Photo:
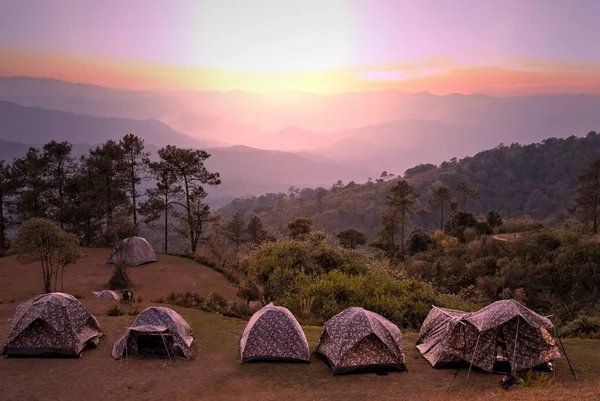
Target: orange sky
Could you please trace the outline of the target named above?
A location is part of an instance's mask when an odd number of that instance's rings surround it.
[[[498,0],[457,2],[453,0],[306,0],[302,2],[291,0],[180,0],[176,2],[136,0],[121,1],[63,0],[44,2],[33,0],[4,0],[0,10],[0,76],[25,76],[44,77],[130,89],[241,90],[263,92],[294,90],[322,93],[378,90],[427,91],[438,94],[475,92],[500,95],[546,93],[600,93],[600,53],[598,49],[600,2],[592,0]]]

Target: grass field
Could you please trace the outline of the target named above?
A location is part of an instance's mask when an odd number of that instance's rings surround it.
[[[481,399],[526,400],[600,399],[600,388],[595,385],[600,365],[600,342],[591,340],[566,340],[565,345],[575,366],[579,382],[573,381],[564,358],[558,362],[554,387],[504,392],[497,389],[501,376],[474,371],[466,384],[466,369],[439,370],[431,368],[414,347],[417,333],[405,333],[405,350],[409,371],[380,376],[372,374],[333,377],[327,365],[314,356],[310,364],[261,363],[240,365],[238,339],[246,322],[192,309],[174,308],[188,320],[196,335],[196,356],[191,360],[176,360],[170,365],[163,360],[113,360],[110,355],[113,344],[132,321],[132,316],[108,317],[104,313],[109,303],[92,299],[83,299],[84,303],[96,313],[105,334],[98,349],[85,351],[81,359],[0,359],[1,400],[99,400],[116,399],[149,400],[325,400],[403,399],[408,400]],[[140,286],[136,293],[144,295],[143,307],[150,306],[149,300],[175,290],[180,291],[192,288],[201,293],[216,291],[232,297],[236,294],[227,281],[206,267],[175,257],[162,257],[161,262],[133,269],[135,282]],[[25,267],[16,264],[14,257],[0,259],[0,289],[4,303],[0,305],[0,338],[3,342],[10,330],[10,322],[17,304],[36,292],[37,287],[27,280],[32,279],[40,287],[39,277]],[[110,268],[92,259],[105,254],[104,250],[87,250],[89,257],[70,269],[71,276],[77,271],[82,276],[70,278],[66,289],[88,294],[108,279]],[[304,327],[311,346],[316,347],[321,327]],[[4,295],[7,291],[17,302],[7,303]]]

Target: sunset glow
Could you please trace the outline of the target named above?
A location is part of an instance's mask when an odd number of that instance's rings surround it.
[[[583,0],[558,3],[550,9],[540,0],[451,1],[353,0],[304,1],[282,0],[229,0],[169,2],[165,0],[54,1],[8,0],[0,5],[0,76],[26,75],[134,89],[239,90],[262,92],[290,90],[326,93],[396,89],[409,92],[517,94],[538,93],[600,93],[600,52],[594,42],[583,39],[600,34],[596,18],[600,13],[600,3]]]

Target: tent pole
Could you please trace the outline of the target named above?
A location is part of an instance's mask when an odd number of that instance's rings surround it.
[[[475,346],[471,359],[469,368],[467,376],[465,382],[469,382],[468,381],[473,364],[474,355],[475,355],[478,345],[481,334],[482,333],[479,333]]]
[[[516,358],[516,352],[518,340],[519,328],[520,321],[520,317],[518,315],[517,320],[517,324],[515,340],[513,351],[513,360],[517,359]],[[511,374],[513,374],[515,373],[514,364],[511,360]]]
[[[571,372],[573,376],[575,381],[577,381],[577,379],[573,368],[569,358],[566,352],[566,350],[562,342],[560,335],[559,335],[557,329],[556,331],[557,337],[559,340],[560,345],[566,358]]]

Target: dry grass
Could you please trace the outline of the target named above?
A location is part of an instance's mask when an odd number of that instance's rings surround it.
[[[327,365],[314,356],[310,364],[289,364],[263,363],[239,365],[239,335],[247,322],[197,310],[173,307],[188,320],[196,335],[196,357],[190,361],[178,360],[166,367],[163,360],[113,360],[110,355],[114,343],[133,320],[131,316],[106,317],[107,302],[85,298],[84,303],[96,313],[106,335],[97,349],[86,351],[79,360],[35,359],[0,359],[0,381],[3,385],[1,400],[60,400],[83,399],[92,400],[125,399],[162,400],[166,399],[189,400],[358,400],[370,399],[451,400],[467,400],[599,399],[600,389],[595,386],[600,366],[600,342],[592,340],[569,340],[564,342],[574,363],[580,382],[574,383],[564,360],[559,361],[555,379],[556,387],[505,392],[497,390],[501,376],[472,371],[470,381],[465,384],[466,370],[433,370],[414,348],[416,333],[405,333],[405,348],[409,373],[393,373],[387,376],[367,375],[333,376]],[[181,258],[163,256],[160,263],[133,269],[134,279],[147,301],[168,292],[162,289],[182,291],[188,289],[188,280],[204,278],[203,282],[197,282],[196,291],[223,293],[229,284],[224,278],[212,276],[213,271]],[[22,273],[25,267],[13,264],[9,259],[0,259],[0,293],[9,292],[18,302],[0,304],[0,339],[6,339],[10,329],[10,321],[17,305],[39,287],[37,271]],[[105,255],[100,250],[87,250],[88,257],[70,271],[72,276],[77,268],[82,277],[73,277],[66,283],[81,293],[89,293],[100,283],[105,283],[110,273],[110,267],[90,259]],[[304,327],[313,350],[321,331],[320,327]],[[26,282],[29,273],[34,280],[33,284]],[[152,304],[147,302],[140,305],[140,310]],[[233,287],[228,295],[235,296]]]
[[[207,267],[187,259],[166,255],[159,255],[160,262],[134,267],[127,268],[134,285],[133,291],[136,297],[140,296],[147,300],[164,297],[172,291],[180,292],[189,291],[196,292],[204,296],[211,292],[217,292],[229,299],[233,300],[237,299],[236,290],[222,275]],[[67,267],[65,275],[65,292],[78,295],[84,298],[93,297],[92,291],[97,291],[103,289],[107,283],[113,271],[113,265],[106,264],[106,259],[111,250],[105,249],[84,249],[84,257],[76,264]],[[40,293],[43,287],[40,268],[37,264],[25,265],[19,264],[16,256],[0,258],[0,299],[20,302]]]

